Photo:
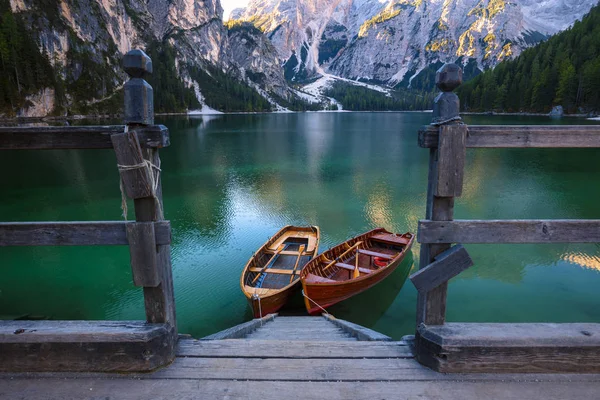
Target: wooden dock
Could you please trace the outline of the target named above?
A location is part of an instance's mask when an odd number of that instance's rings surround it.
[[[234,337],[242,332],[243,337],[235,339],[197,340],[186,338],[179,339],[175,361],[169,366],[152,373],[133,374],[81,373],[0,373],[0,399],[123,399],[259,399],[263,400],[298,399],[453,399],[540,399],[597,398],[600,391],[600,374],[444,374],[433,371],[419,364],[414,357],[410,341],[391,341],[388,337],[360,326],[326,317],[281,317],[269,316],[259,320],[254,320],[217,334],[226,337]]]

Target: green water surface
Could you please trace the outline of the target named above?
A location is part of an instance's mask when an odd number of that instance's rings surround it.
[[[239,286],[239,275],[250,254],[286,224],[319,225],[322,233],[321,251],[376,226],[397,232],[416,231],[418,219],[424,218],[428,151],[417,146],[417,129],[430,121],[431,113],[297,113],[283,114],[231,115],[158,120],[170,128],[172,146],[161,151],[165,211],[173,230],[172,255],[179,331],[201,337],[252,318]],[[600,245],[552,245],[466,245],[476,265],[451,281],[448,296],[448,321],[522,322],[600,322]],[[58,319],[144,319],[142,289],[133,287],[127,247],[0,248],[0,319],[31,315]],[[464,193],[456,202],[455,217],[463,219],[563,218],[600,218],[600,151],[593,149],[468,149]],[[114,154],[108,150],[74,151],[6,151],[1,153],[0,221],[75,220],[117,220],[121,218],[118,176]],[[414,332],[416,290],[399,272],[368,291],[330,309],[332,314],[397,337]],[[530,124],[561,123],[582,124],[590,121],[569,119],[559,121],[528,117],[466,117],[467,124]],[[405,262],[417,267],[420,249],[417,243]]]

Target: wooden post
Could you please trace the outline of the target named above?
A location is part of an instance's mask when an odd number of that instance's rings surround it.
[[[435,99],[432,125],[439,127],[439,146],[430,150],[426,215],[426,219],[437,221],[449,221],[453,220],[454,196],[460,196],[462,189],[466,134],[466,126],[462,124],[459,114],[459,100],[457,95],[451,92],[462,83],[462,70],[455,64],[446,64],[436,72],[436,85],[442,92]],[[422,323],[430,325],[441,325],[445,323],[447,281],[428,292],[418,294],[417,309],[417,327]],[[434,261],[437,256],[450,248],[451,244],[422,244],[421,248],[419,269],[423,269]]]
[[[152,87],[144,80],[144,76],[152,72],[152,61],[142,50],[132,50],[124,56],[124,69],[132,78],[124,85],[125,97],[125,120],[129,132],[116,134],[112,136],[117,156],[124,188],[128,196],[134,200],[136,222],[155,222],[164,220],[162,197],[159,153],[157,148],[140,148],[134,128],[153,124],[154,120]],[[140,276],[136,281],[144,283],[144,293],[146,317],[148,323],[167,323],[173,328],[175,337],[177,331],[170,249],[170,245],[156,244],[153,248],[157,254],[142,256],[138,252],[149,250],[148,243],[142,244],[139,240],[141,233],[130,231],[130,235],[135,247],[130,249],[132,256],[132,263],[155,263],[155,267],[151,265],[132,265],[133,271],[144,271],[145,279]],[[131,167],[146,163],[141,167],[133,169]]]

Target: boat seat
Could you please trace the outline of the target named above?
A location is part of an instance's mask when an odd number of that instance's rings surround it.
[[[347,270],[354,271],[355,269],[355,267],[351,265],[343,263],[339,263],[339,262],[334,265],[336,266]],[[362,268],[359,267],[359,272],[366,274],[372,273],[374,271],[373,270]]]
[[[380,233],[372,236],[370,239],[384,243],[394,245],[406,245],[410,242],[411,238],[402,236],[397,236],[393,234],[385,233]]]
[[[337,282],[337,281],[319,276],[309,273],[308,273],[305,279],[306,282],[311,283],[333,283]]]
[[[372,251],[359,249],[359,253],[362,254],[368,255],[373,257],[377,257],[389,260],[393,259],[395,257],[392,255],[386,254]]]
[[[268,268],[263,270],[262,268],[256,268],[254,267],[249,269],[250,272],[261,273],[283,274],[293,275],[294,274],[298,274],[301,272],[297,270],[295,271],[287,269],[282,269]]]

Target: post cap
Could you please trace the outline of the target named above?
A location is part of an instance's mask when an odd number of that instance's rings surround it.
[[[441,91],[446,92],[451,92],[462,84],[463,72],[461,68],[456,64],[452,63],[453,64],[446,64],[439,69],[436,73],[436,85]]]
[[[126,53],[123,59],[123,65],[125,72],[129,75],[134,78],[143,78],[147,74],[151,74],[153,70],[152,65],[152,61],[150,57],[143,51],[139,49],[135,49],[130,51]]]

